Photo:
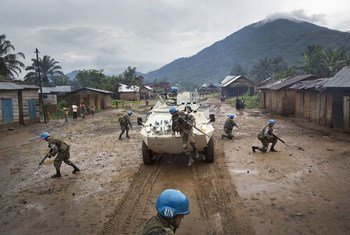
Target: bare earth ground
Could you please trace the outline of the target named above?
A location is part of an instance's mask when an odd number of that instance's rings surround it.
[[[289,144],[288,148],[278,141],[276,153],[252,153],[251,144],[260,144],[255,135],[262,129],[269,117],[263,116],[256,109],[239,112],[236,121],[240,128],[235,131],[235,140],[221,140],[220,136],[226,113],[237,112],[227,104],[222,105],[213,100],[212,111],[216,112],[215,133],[214,132],[216,159],[211,165],[199,161],[192,167],[186,167],[186,159],[182,156],[159,156],[156,165],[148,166],[142,165],[140,127],[136,126],[136,117],[145,115],[140,113],[133,115],[134,129],[129,140],[116,141],[120,130],[116,116],[123,110],[107,110],[87,119],[66,123],[59,121],[16,128],[13,132],[2,128],[0,135],[0,234],[135,234],[149,217],[155,214],[154,206],[157,195],[166,188],[179,188],[189,196],[191,214],[185,217],[176,234],[350,234],[350,136],[293,119],[274,117],[277,121],[275,132]],[[46,130],[54,136],[62,138],[71,145],[71,160],[81,168],[81,173],[73,175],[71,167],[62,164],[63,178],[51,180],[50,175],[54,174],[53,160],[48,160],[34,175],[34,170],[47,150],[47,144],[39,139],[39,133]]]

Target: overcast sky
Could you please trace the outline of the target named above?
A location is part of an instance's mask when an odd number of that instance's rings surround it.
[[[350,4],[348,0],[242,0],[114,0],[0,0],[0,34],[4,33],[15,47],[17,52],[22,52],[26,55],[25,64],[31,64],[30,60],[35,57],[34,50],[38,48],[41,56],[48,55],[58,61],[64,73],[77,69],[103,69],[106,74],[119,74],[125,70],[127,66],[137,67],[137,71],[145,73],[155,70],[180,57],[189,57],[247,25],[269,18],[284,17],[293,17],[333,29],[344,31],[350,31]],[[20,79],[24,76],[26,72],[21,72]]]

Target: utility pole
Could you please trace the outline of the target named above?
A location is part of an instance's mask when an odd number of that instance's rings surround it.
[[[40,95],[40,100],[42,107],[44,119],[44,122],[47,123],[46,117],[46,113],[45,106],[43,100],[42,84],[41,73],[40,75],[39,60],[38,56],[39,52],[37,48],[36,49],[35,51],[36,55],[37,67],[39,79]]]

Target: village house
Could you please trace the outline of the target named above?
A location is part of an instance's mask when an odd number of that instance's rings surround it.
[[[25,125],[26,124],[36,122],[40,122],[39,107],[39,100],[38,91],[39,87],[32,85],[28,85],[21,82],[16,82],[8,80],[0,80],[0,125],[19,124]]]
[[[131,101],[136,101],[140,100],[140,88],[137,86],[127,86],[129,85],[119,83],[117,95],[117,99]]]
[[[331,112],[332,106],[331,97],[327,97],[327,93],[324,87],[325,83],[330,79],[328,78],[319,78],[319,79],[303,81],[297,83],[291,86],[289,90],[295,90],[295,117],[308,119],[314,122],[322,125],[326,125],[330,122],[331,118]]]
[[[240,96],[246,93],[250,95],[254,95],[254,82],[245,77],[241,75],[237,75],[233,76],[227,76],[221,83],[221,96],[229,97]]]
[[[258,88],[262,91],[263,108],[272,112],[279,114],[286,115],[286,116],[295,114],[295,99],[296,91],[288,88],[297,83],[301,81],[308,80],[312,80],[317,79],[311,75],[299,75],[299,76],[284,78],[286,79],[279,80],[273,83],[267,84]]]
[[[345,132],[350,132],[350,66],[346,66],[341,69],[334,77],[330,78],[324,86],[327,92],[329,99],[332,104],[331,115],[330,114],[331,120],[326,124],[330,124],[331,127],[338,128],[342,129]]]
[[[154,98],[154,89],[152,87],[145,85],[141,87],[139,92],[140,94],[140,99],[146,100],[144,99],[150,99]]]
[[[69,92],[63,97],[66,101],[69,107],[70,107],[74,104],[78,105],[83,102],[86,107],[90,107],[94,110],[102,109],[106,109],[112,107],[112,96],[113,92],[104,90],[86,87]]]
[[[198,93],[201,95],[207,95],[212,93],[216,93],[219,92],[220,89],[216,86],[210,83],[205,83],[198,89]]]
[[[45,110],[50,113],[53,113],[57,111],[57,105],[63,98],[67,93],[72,91],[72,90],[71,86],[56,86],[54,87],[42,87],[43,98],[43,102],[45,106]],[[41,94],[39,89],[39,98]]]

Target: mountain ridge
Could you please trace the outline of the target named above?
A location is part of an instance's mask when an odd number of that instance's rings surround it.
[[[280,56],[290,65],[294,65],[298,59],[302,59],[302,52],[306,50],[308,45],[318,45],[333,48],[350,45],[350,34],[345,32],[330,29],[307,22],[303,21],[286,19],[278,19],[265,22],[261,21],[248,25],[205,48],[192,56],[184,58],[179,58],[164,66],[158,69],[145,74],[146,80],[161,79],[170,82],[179,82],[190,83],[200,85],[205,82],[217,83],[226,77],[235,65],[240,65],[250,70],[260,59]]]

